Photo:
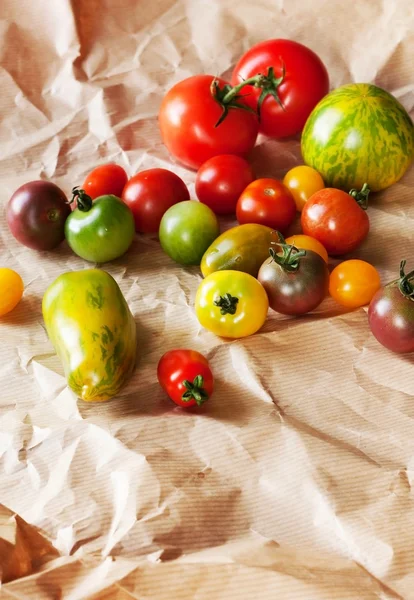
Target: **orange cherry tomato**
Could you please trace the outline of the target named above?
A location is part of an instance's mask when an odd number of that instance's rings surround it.
[[[309,250],[313,251],[321,256],[326,263],[328,263],[328,254],[325,248],[319,241],[314,238],[303,234],[297,234],[289,237],[285,240],[287,244],[293,245],[299,249]]]
[[[24,286],[22,279],[18,273],[11,269],[7,268],[0,268],[0,316],[5,315],[13,310],[17,305],[21,299],[23,294]]]
[[[381,285],[380,276],[377,270],[370,264],[364,261],[356,259],[341,262],[332,272],[330,276],[329,288],[329,292],[331,296],[335,301],[344,306],[350,308],[357,308],[369,304],[376,292],[380,289]]]
[[[295,201],[296,207],[299,212],[301,212],[306,201],[316,192],[324,188],[325,186],[322,176],[314,169],[305,165],[300,165],[289,170],[286,174],[283,180],[284,185],[289,189]]]

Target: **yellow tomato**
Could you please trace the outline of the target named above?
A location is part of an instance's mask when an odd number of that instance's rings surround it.
[[[307,235],[301,234],[297,234],[289,237],[285,240],[287,244],[293,245],[299,249],[309,250],[313,251],[318,254],[323,258],[326,263],[328,263],[328,254],[324,246],[319,241],[312,237]]]
[[[340,263],[332,272],[330,276],[329,289],[330,295],[340,304],[349,308],[357,308],[369,304],[375,294],[381,286],[380,276],[376,269],[370,264],[362,260],[352,259]]]
[[[263,286],[251,275],[243,272],[231,270],[224,270],[212,273],[203,280],[198,288],[195,300],[195,309],[197,318],[202,326],[219,336],[229,338],[242,338],[253,334],[261,328],[266,319],[268,308],[268,298]]]
[[[316,192],[324,188],[325,187],[323,179],[319,173],[314,169],[305,165],[300,165],[289,170],[286,174],[283,180],[284,185],[289,189],[293,196],[296,204],[297,210],[301,212],[306,201]]]
[[[18,273],[11,269],[7,268],[0,268],[0,316],[4,315],[10,312],[14,309],[21,299],[23,294],[24,286],[22,279]]]

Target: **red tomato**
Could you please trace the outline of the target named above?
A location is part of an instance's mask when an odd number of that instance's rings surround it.
[[[251,223],[255,223],[265,225],[284,233],[294,220],[296,213],[296,205],[293,197],[289,190],[279,180],[268,178],[262,178],[254,181],[245,188],[238,200],[236,210],[237,219],[240,224]]]
[[[134,216],[136,231],[146,233],[154,233],[158,232],[161,219],[166,211],[173,205],[179,202],[190,199],[189,191],[181,178],[171,171],[160,168],[148,169],[137,174],[130,179],[123,190],[122,197],[123,201],[129,206]]]
[[[114,195],[120,198],[124,187],[127,182],[128,177],[124,169],[120,166],[114,163],[109,163],[97,167],[88,174],[81,188],[93,199],[103,195]]]
[[[233,72],[231,82],[233,86],[243,85],[242,94],[247,94],[243,100],[255,109],[265,86],[270,86],[269,91],[264,100],[260,110],[260,131],[266,135],[278,138],[295,135],[301,131],[308,117],[315,106],[329,91],[329,77],[326,68],[318,56],[307,47],[295,41],[284,39],[273,39],[256,44],[241,57]],[[255,87],[242,83],[259,74],[268,76],[270,66],[273,70],[263,86]],[[276,93],[280,100],[281,106],[275,97]]]
[[[214,385],[214,381],[212,373],[207,360],[202,354],[194,350],[182,349],[178,349],[169,351],[162,356],[158,364],[157,373],[158,380],[161,386],[168,395],[178,406],[189,407],[196,405],[201,406],[209,397],[213,393]]]
[[[223,114],[221,100],[225,97],[227,90],[223,88],[227,83],[220,78],[216,78],[210,75],[197,75],[188,78],[178,83],[170,89],[163,99],[159,113],[159,123],[162,139],[168,150],[178,161],[190,168],[197,169],[206,161],[214,156],[222,154],[234,154],[240,156],[246,156],[254,146],[258,131],[258,123],[257,116],[251,112],[234,106],[234,102],[240,105],[244,100],[233,99],[233,107],[227,104],[228,114],[221,123],[217,125]]]
[[[252,168],[246,160],[238,156],[232,155],[220,155],[212,158],[205,162],[200,168],[197,174],[195,184],[196,193],[199,200],[211,208],[217,214],[230,214],[235,212],[237,201],[243,190],[256,178]]]
[[[362,242],[369,232],[369,219],[365,210],[367,198],[369,191],[365,185],[360,193],[352,190],[352,195],[341,190],[333,188],[325,188],[313,194],[305,204],[301,214],[301,223],[304,234],[315,238],[322,243],[329,255],[338,256],[354,251]]]

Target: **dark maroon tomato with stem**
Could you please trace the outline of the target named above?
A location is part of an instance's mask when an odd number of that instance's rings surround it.
[[[405,269],[406,260],[400,262],[400,277],[382,288],[375,294],[369,306],[368,313],[369,326],[376,339],[386,348],[397,353],[405,353],[414,352],[414,270],[406,274]]]
[[[8,226],[15,239],[25,246],[35,250],[51,250],[58,246],[65,238],[64,229],[66,220],[71,211],[66,195],[58,186],[48,181],[39,180],[26,183],[17,189],[9,200],[6,209],[6,215]]]
[[[175,404],[179,406],[188,408],[195,405],[200,406],[210,397],[213,392],[214,386],[214,378],[207,359],[200,353],[194,350],[188,349],[177,349],[166,352],[161,358],[158,364],[157,373],[158,380],[161,386]]]
[[[269,306],[275,311],[285,315],[301,315],[312,311],[323,301],[327,294],[329,285],[329,271],[326,263],[319,254],[310,250],[300,250],[294,246],[286,243],[280,234],[279,252],[272,248],[269,249],[270,256],[262,265],[258,274],[258,279],[265,289],[269,300]]]

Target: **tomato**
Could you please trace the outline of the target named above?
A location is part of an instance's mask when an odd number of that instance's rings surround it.
[[[14,309],[20,301],[22,297],[24,289],[24,285],[21,276],[13,270],[8,268],[0,268],[0,316],[6,315]]]
[[[144,233],[154,233],[158,232],[162,217],[167,210],[176,203],[190,199],[189,191],[181,178],[171,171],[161,168],[154,168],[140,172],[131,178],[123,189],[122,196],[123,201],[129,206],[134,216],[136,231]]]
[[[210,208],[200,202],[189,200],[174,205],[167,210],[161,220],[159,231],[159,237],[162,248],[168,256],[178,263],[185,265],[199,265],[204,253],[219,234],[219,224],[216,216]]]
[[[295,201],[296,205],[297,211],[301,212],[306,201],[316,192],[324,188],[325,187],[324,182],[320,174],[314,169],[305,165],[300,165],[289,170],[286,174],[283,180],[284,185],[289,189]]]
[[[344,306],[350,308],[357,308],[369,304],[371,300],[381,285],[380,276],[377,270],[371,264],[361,260],[354,259],[342,262],[334,268],[330,276],[329,289],[329,293],[335,301]]]
[[[377,341],[390,350],[397,353],[403,353],[414,352],[414,270],[406,275],[405,270],[406,261],[400,261],[400,278],[379,289],[371,301],[368,310],[368,319],[370,328]]]
[[[114,195],[120,198],[125,185],[128,181],[128,177],[124,169],[120,166],[114,163],[108,163],[97,167],[88,174],[83,183],[82,188],[93,200],[104,195]]]
[[[268,298],[262,285],[252,276],[243,272],[231,270],[218,271],[207,276],[198,287],[195,300],[195,309],[197,318],[202,326],[219,336],[227,338],[241,338],[254,334],[262,327],[266,319],[268,308]]]
[[[159,361],[157,369],[157,374],[158,380],[162,388],[175,403],[179,406],[187,408],[196,405],[200,406],[212,395],[214,388],[214,378],[207,359],[200,353],[194,350],[186,349],[177,349],[166,352]]]
[[[262,284],[269,298],[269,304],[272,309],[282,314],[289,315],[301,315],[313,310],[323,301],[327,294],[329,279],[329,271],[326,263],[320,255],[310,250],[299,250],[283,241],[279,245],[280,250],[277,252],[271,248],[270,252],[271,256],[264,262],[258,273],[258,279]]]
[[[64,239],[64,230],[65,222],[71,211],[66,195],[58,186],[50,182],[40,180],[26,183],[17,189],[9,200],[6,209],[6,216],[9,229],[16,240],[27,247],[37,250],[51,250],[58,246]]]
[[[105,263],[124,255],[132,243],[135,233],[134,219],[131,211],[126,204],[114,195],[107,195],[101,196],[94,201],[82,190],[73,189],[73,200],[76,200],[77,207],[72,212],[65,223],[65,233],[68,244],[75,254],[90,262]]]
[[[299,249],[310,250],[320,255],[327,264],[328,262],[328,254],[326,250],[322,244],[316,239],[306,235],[301,234],[297,234],[286,238],[286,243],[294,246]]]
[[[235,212],[237,201],[243,190],[256,178],[252,168],[246,160],[238,156],[232,155],[220,155],[212,158],[205,162],[200,168],[197,174],[195,184],[196,193],[199,200],[207,205],[217,214],[230,214]]]
[[[262,102],[260,110],[260,131],[266,135],[278,138],[295,135],[302,130],[308,117],[315,106],[329,91],[329,78],[327,70],[318,56],[307,47],[295,41],[284,39],[273,39],[258,43],[247,51],[240,59],[233,72],[231,80],[232,85],[237,86],[236,92],[246,95],[243,100],[255,109]]]
[[[292,195],[288,189],[279,180],[268,178],[262,178],[254,181],[248,185],[239,197],[236,208],[236,213],[237,219],[240,224],[251,223],[256,223],[268,226],[284,233],[294,220],[296,213],[296,206]]]
[[[303,208],[301,216],[301,223],[304,234],[314,237],[323,244],[329,255],[336,256],[351,252],[358,248],[369,232],[369,219],[365,210],[369,189],[364,185],[360,193],[353,190],[349,193],[333,188],[325,188],[312,195]]]
[[[158,117],[161,135],[164,143],[171,155],[184,165],[192,169],[197,169],[205,162],[214,156],[226,154],[233,154],[245,157],[255,145],[258,129],[257,116],[245,109],[244,99],[231,99],[230,103],[225,101],[228,84],[222,79],[207,75],[196,75],[179,82],[168,91],[162,101]],[[224,120],[218,125],[219,120],[225,115]]]

